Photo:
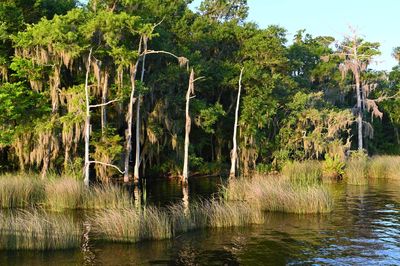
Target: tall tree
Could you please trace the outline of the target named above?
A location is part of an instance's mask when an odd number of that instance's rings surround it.
[[[374,56],[380,54],[379,49],[379,43],[366,42],[358,37],[357,33],[353,30],[353,35],[346,38],[339,48],[339,55],[343,60],[339,67],[342,73],[342,77],[345,78],[345,76],[350,70],[354,78],[354,82],[353,82],[356,95],[356,106],[355,111],[357,126],[358,150],[362,151],[365,147],[363,144],[363,126],[365,122],[363,121],[364,111],[372,109],[373,115],[381,117],[382,115],[374,101],[367,98],[370,91],[374,90],[375,86],[376,85],[363,82],[363,75]]]

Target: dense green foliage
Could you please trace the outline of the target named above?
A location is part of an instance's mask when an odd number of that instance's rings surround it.
[[[400,86],[400,66],[395,67],[390,73],[374,71],[367,66],[378,52],[379,44],[355,39],[360,58],[364,108],[355,109],[354,76],[346,63],[353,58],[345,54],[347,47],[353,45],[351,38],[338,43],[330,36],[313,37],[300,29],[292,42],[288,41],[285,29],[273,25],[261,30],[256,24],[246,22],[248,8],[245,0],[203,1],[197,13],[188,8],[188,0],[114,0],[92,0],[80,5],[76,1],[46,0],[7,0],[0,3],[0,171],[31,169],[35,171],[53,171],[69,173],[82,173],[85,114],[85,72],[89,68],[90,105],[104,104],[91,110],[90,156],[94,160],[122,167],[124,161],[128,110],[132,79],[136,64],[135,98],[140,100],[140,115],[133,114],[135,124],[140,121],[141,171],[142,175],[171,175],[180,174],[183,158],[185,123],[185,96],[189,75],[188,68],[193,68],[196,74],[195,95],[190,108],[192,122],[190,153],[190,168],[193,173],[220,173],[227,169],[231,149],[234,115],[240,69],[244,66],[243,87],[239,123],[239,160],[241,172],[245,174],[254,169],[279,169],[285,161],[330,158],[343,159],[347,151],[356,147],[357,137],[354,116],[362,111],[365,149],[371,154],[383,153],[400,154],[400,101],[397,96]],[[116,169],[96,164],[92,169],[103,182],[119,174]],[[144,65],[142,50],[144,43],[149,51],[164,51],[147,54]],[[399,59],[399,48],[395,48],[392,55]],[[91,67],[86,63],[92,48]],[[176,58],[164,52],[175,54]]]

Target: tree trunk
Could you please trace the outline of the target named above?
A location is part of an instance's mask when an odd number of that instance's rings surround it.
[[[239,112],[239,108],[241,91],[241,84],[243,71],[242,67],[240,74],[239,81],[238,94],[237,98],[235,114],[235,118],[233,134],[233,147],[231,153],[231,166],[229,178],[235,178],[236,174],[236,170],[237,150],[237,128]]]
[[[89,151],[90,129],[90,112],[89,93],[88,82],[90,70],[91,60],[92,48],[91,48],[89,53],[87,67],[85,81],[85,90],[86,108],[85,129],[85,152],[84,173],[84,182],[85,186],[89,186],[89,168],[90,164],[89,155]]]
[[[136,100],[134,96],[135,90],[135,80],[137,69],[138,64],[138,60],[135,65],[131,65],[130,70],[131,92],[127,115],[127,120],[126,141],[126,152],[125,156],[124,175],[124,182],[129,182],[129,161],[132,149],[132,136],[133,110],[133,106]]]
[[[356,87],[357,107],[358,115],[357,115],[358,135],[358,150],[361,151],[363,150],[363,137],[362,126],[363,122],[362,115],[363,111],[361,97],[360,78],[360,74],[358,68],[358,66],[355,72]]]
[[[186,95],[186,115],[185,132],[184,153],[184,162],[183,169],[182,182],[187,184],[188,180],[188,166],[189,160],[188,156],[189,150],[189,142],[190,144],[189,136],[191,128],[191,120],[189,110],[189,106],[191,95],[194,94],[194,70],[192,69],[190,75],[188,89]]]
[[[135,155],[134,176],[134,183],[138,183],[139,181],[139,177],[140,157],[140,102],[141,98],[140,93],[137,100],[136,121],[136,148]],[[147,48],[147,37],[143,37],[143,42],[144,54],[142,59],[141,80],[142,84],[144,80],[145,64]]]
[[[126,136],[126,150],[124,168],[124,181],[125,183],[129,182],[129,162],[132,149],[132,132],[133,106],[136,100],[134,96],[135,90],[135,82],[137,70],[140,58],[138,58],[135,64],[136,65],[131,65],[130,70],[130,75],[131,89],[130,100],[128,108],[128,110],[126,118],[128,126],[127,125]],[[142,42],[143,38],[141,37],[138,48],[138,55],[140,56],[142,49]]]

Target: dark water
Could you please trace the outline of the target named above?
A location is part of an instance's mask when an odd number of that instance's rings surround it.
[[[331,188],[337,199],[333,213],[322,215],[294,215],[279,213],[267,213],[266,223],[262,225],[215,230],[196,231],[178,236],[174,239],[159,241],[149,241],[133,244],[93,243],[89,253],[77,250],[50,252],[0,252],[0,265],[153,265],[323,265],[400,265],[400,183],[381,182],[363,186],[333,185]],[[176,181],[160,181],[149,184],[146,193],[149,202],[156,205],[165,205],[168,200],[179,202],[182,198],[182,190]],[[189,188],[190,200],[196,197],[208,197],[217,191],[220,179],[195,179]]]

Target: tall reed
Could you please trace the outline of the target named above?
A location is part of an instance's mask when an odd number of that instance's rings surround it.
[[[146,239],[162,239],[169,238],[172,236],[170,219],[165,212],[152,207],[142,210],[138,210],[129,208],[121,209],[110,209],[99,211],[90,219],[93,225],[94,231],[100,239],[110,240],[117,242],[137,242]]]
[[[346,183],[353,185],[364,185],[368,184],[367,173],[367,158],[354,158],[348,160],[346,165],[345,172],[345,179]]]
[[[309,160],[300,162],[296,161],[287,163],[283,166],[282,171],[282,175],[290,179],[290,181],[297,184],[306,186],[311,185],[319,184],[321,182],[323,173],[322,164],[318,161]]]
[[[381,156],[373,156],[369,161],[367,167],[368,177],[372,178],[393,179],[400,179],[400,156],[388,156],[383,155]]]
[[[30,206],[34,205],[43,200],[44,193],[43,192],[43,187],[41,181],[35,178],[30,178],[26,176],[22,175],[15,176],[11,175],[0,176],[0,206],[3,208],[18,208]]]
[[[0,216],[0,249],[7,250],[51,250],[60,249],[79,248],[81,241],[81,228],[70,219],[64,216],[53,216],[37,210],[28,211],[27,209],[22,211],[17,211],[8,215],[1,213]]]
[[[291,179],[280,176],[269,176],[256,174],[253,178],[249,179],[243,178],[231,180],[223,190],[223,193],[227,200],[234,201],[242,201],[247,202],[253,206],[259,206],[262,210],[271,211],[278,211],[292,213],[323,213],[331,211],[333,204],[333,200],[328,190],[322,185],[317,184],[305,186],[304,183],[299,184],[291,181]]]
[[[115,185],[109,184],[103,185],[95,186],[89,189],[84,189],[82,199],[82,204],[81,208],[88,209],[99,209],[122,208],[126,208],[132,206],[132,198],[129,194],[128,191],[122,188]]]
[[[63,177],[64,178],[59,178],[48,181],[45,185],[45,206],[51,209],[57,211],[67,209],[76,209],[82,207],[83,194],[85,193],[83,184],[77,180],[71,178]]]

